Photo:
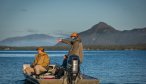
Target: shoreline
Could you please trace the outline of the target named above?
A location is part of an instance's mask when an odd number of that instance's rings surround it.
[[[84,50],[146,50],[146,44],[141,44],[143,45],[111,45],[107,46],[103,45],[92,45],[88,46],[86,45],[84,46]],[[0,46],[0,50],[36,50],[37,47],[41,47],[39,46]],[[68,46],[40,46],[42,47],[46,50],[69,50],[70,47]]]

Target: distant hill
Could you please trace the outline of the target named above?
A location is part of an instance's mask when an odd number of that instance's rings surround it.
[[[18,37],[8,38],[4,40],[0,41],[0,46],[52,46],[56,44],[56,37],[51,36],[44,34],[33,34],[31,35],[24,36],[22,37]]]
[[[130,30],[126,30],[122,31],[117,30],[111,26],[103,22],[100,22],[87,30],[79,33],[82,39],[83,45],[86,46],[104,46],[119,45],[117,46],[124,45],[144,45],[142,44],[146,45],[146,27],[144,28],[138,28]],[[4,40],[0,41],[0,46],[14,46],[18,47],[25,46],[54,46],[54,45],[58,46],[62,46],[66,45],[62,43],[58,43],[57,45],[56,39],[59,37],[64,38],[66,38],[70,36],[67,34],[61,34],[63,33],[55,35],[38,34],[35,34],[19,37],[8,38]]]
[[[82,39],[83,44],[86,45],[102,45],[100,46],[104,45],[102,46],[117,45],[133,45],[146,44],[146,28],[139,28],[131,30],[127,30],[121,31],[117,30],[111,26],[103,22],[100,22],[89,29],[85,31],[79,33]],[[62,45],[64,44],[60,43],[58,44],[56,45],[58,46]]]

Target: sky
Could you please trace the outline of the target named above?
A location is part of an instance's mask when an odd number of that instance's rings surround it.
[[[33,34],[51,34],[63,32],[63,33],[80,32],[84,31],[90,28],[94,25],[100,22],[104,22],[114,27],[115,29],[120,30],[130,30],[136,28],[141,28],[146,27],[146,0],[0,0],[0,40],[2,40],[10,37],[23,36]]]

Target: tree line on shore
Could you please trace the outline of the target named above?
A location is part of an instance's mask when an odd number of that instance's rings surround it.
[[[106,45],[108,46],[104,45],[84,45],[84,50],[146,50],[146,44],[143,44],[139,45]],[[38,46],[26,46],[22,47],[12,46],[0,46],[0,50],[36,50],[37,47],[40,47]],[[67,46],[41,46],[42,47],[46,50],[67,50],[71,47]]]

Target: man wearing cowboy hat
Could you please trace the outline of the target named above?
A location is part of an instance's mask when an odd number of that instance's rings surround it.
[[[76,55],[79,56],[80,60],[80,63],[82,63],[83,57],[83,47],[81,39],[78,33],[75,32],[70,35],[71,41],[69,40],[63,39],[59,39],[58,42],[61,42],[67,44],[71,46],[70,50],[69,48],[68,56],[72,55]]]
[[[41,72],[43,72],[47,71],[47,68],[50,63],[50,60],[48,55],[46,55],[48,54],[44,52],[44,48],[40,47],[36,49],[38,53],[35,57],[35,59],[31,66],[26,68],[25,70],[28,75],[36,74],[34,75],[38,76]]]

